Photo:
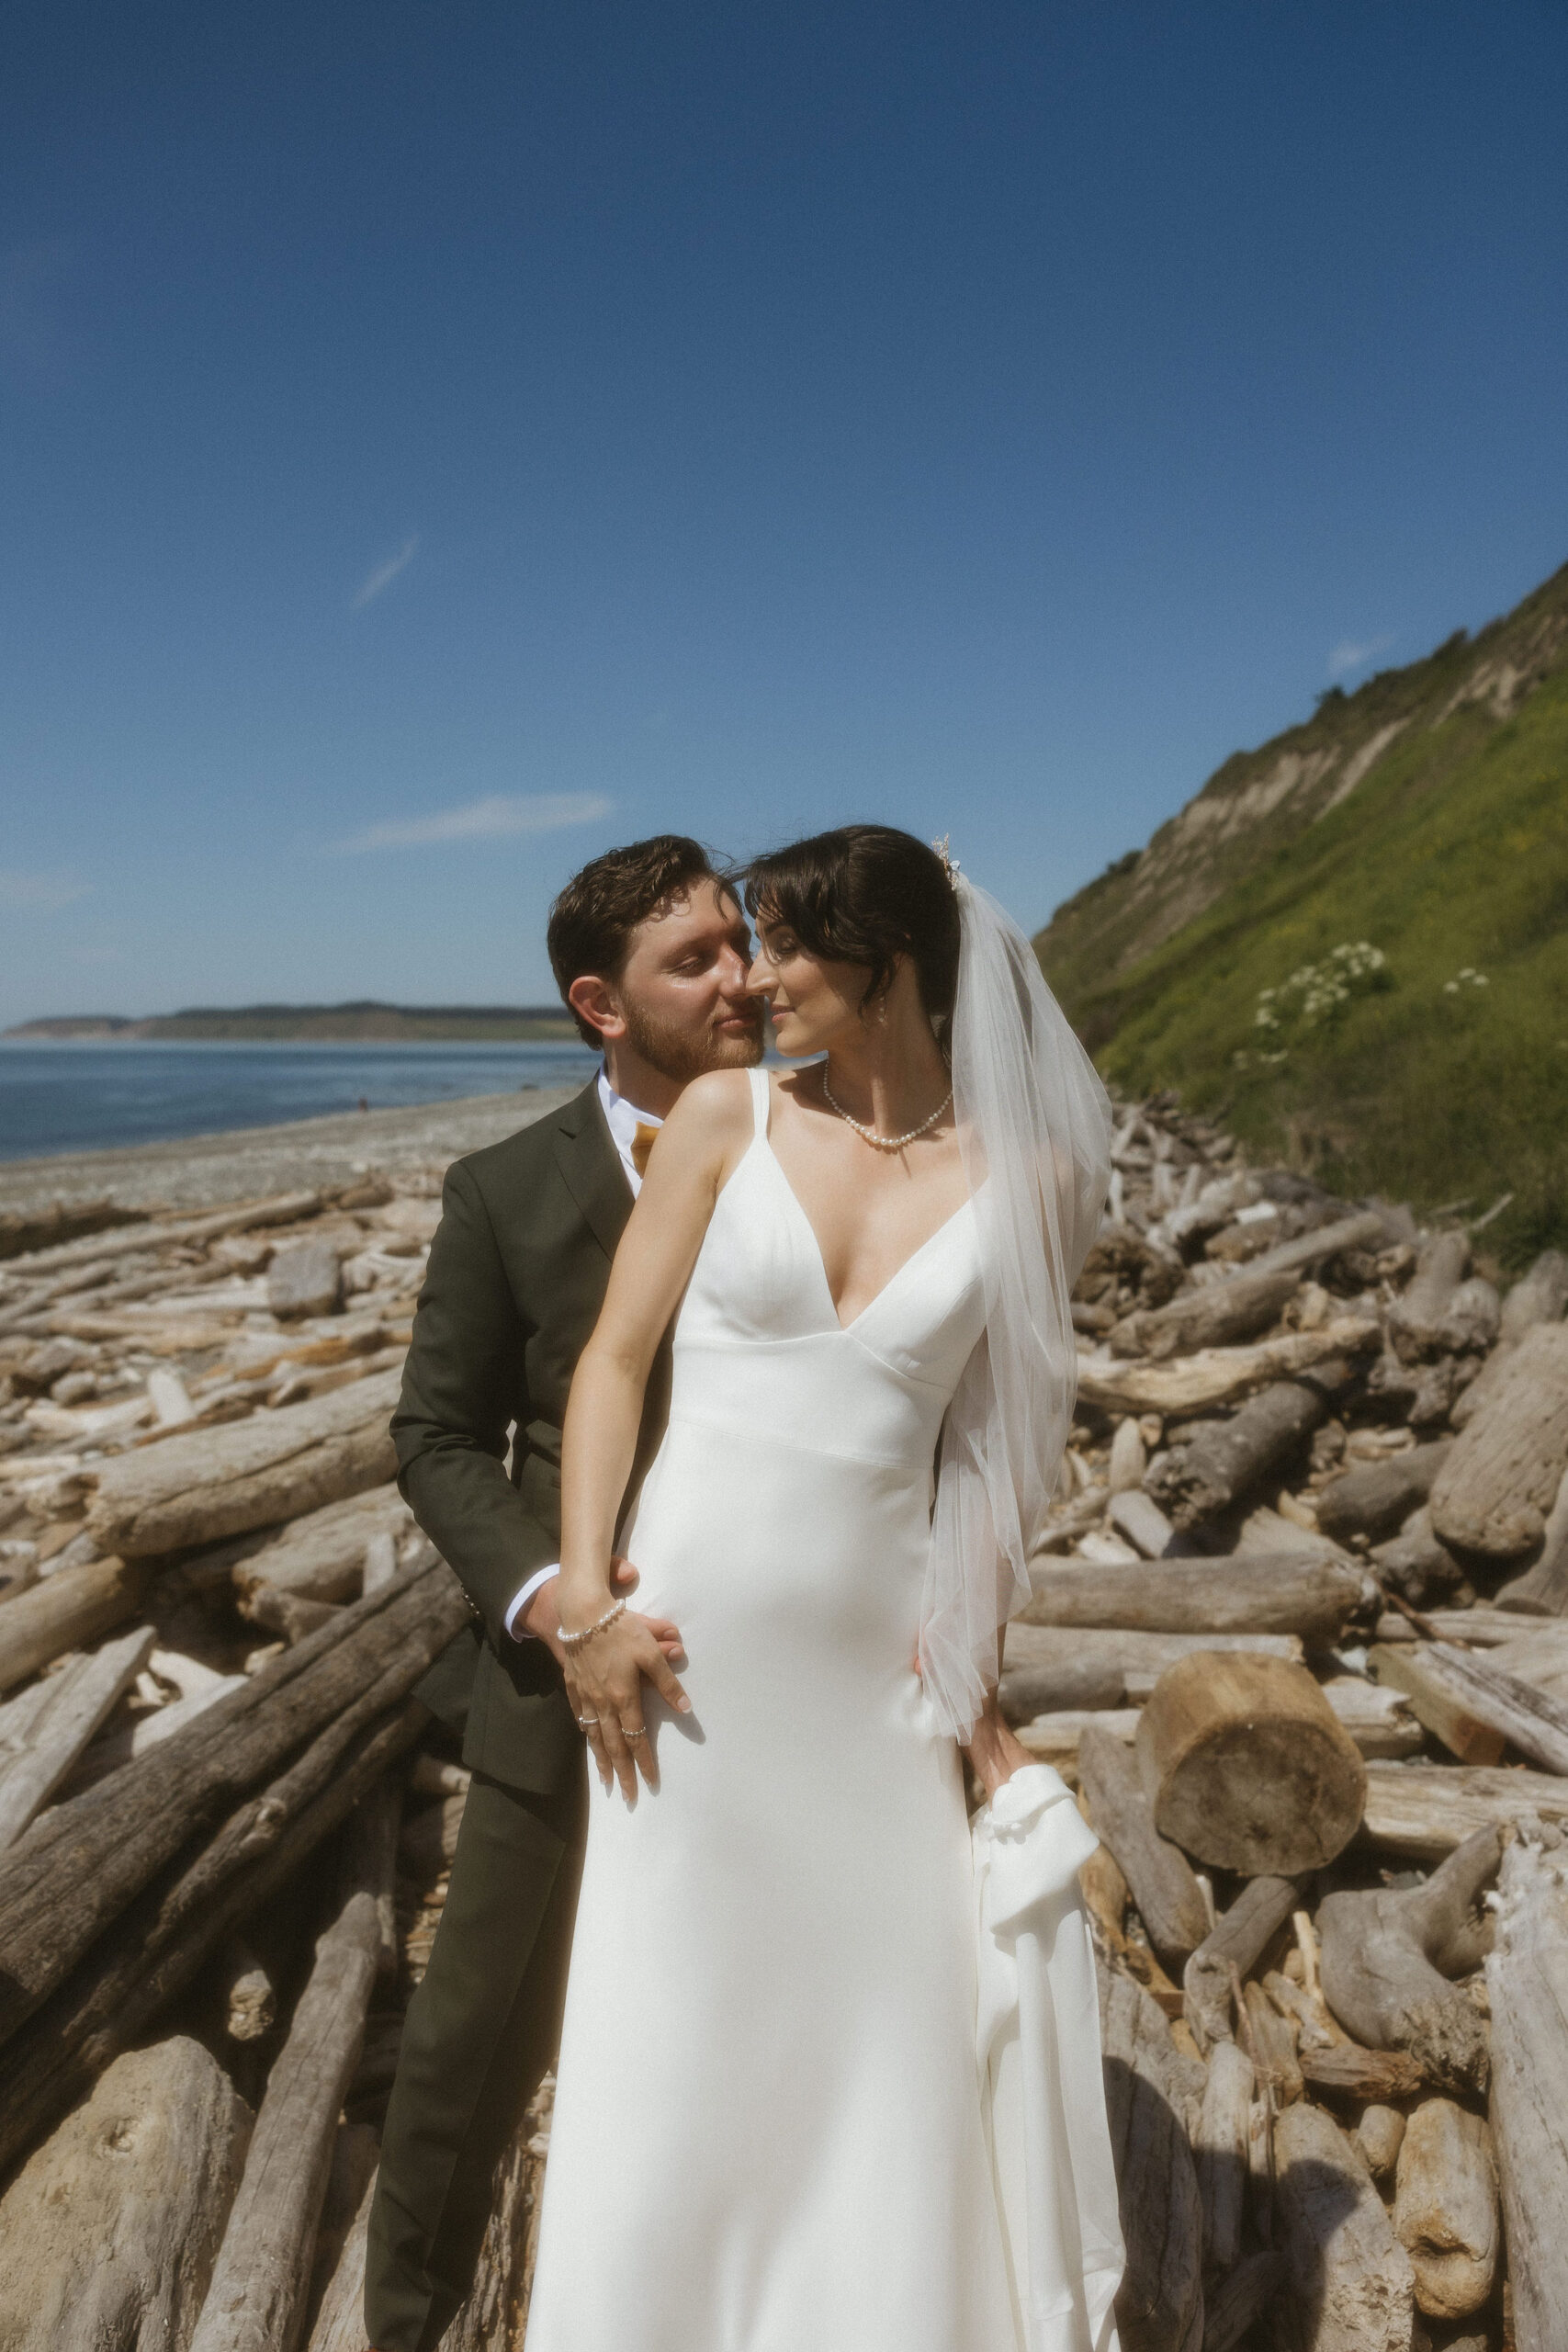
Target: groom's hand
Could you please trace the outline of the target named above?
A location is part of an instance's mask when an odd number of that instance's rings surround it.
[[[564,1664],[566,1654],[559,1637],[558,1577],[552,1577],[535,1593],[516,1629],[546,1643],[558,1664]],[[684,1660],[683,1645],[677,1626],[670,1621],[645,1617],[643,1621],[668,1661]],[[617,1555],[611,1562],[611,1578],[617,1594],[633,1590],[640,1577],[631,1560]]]

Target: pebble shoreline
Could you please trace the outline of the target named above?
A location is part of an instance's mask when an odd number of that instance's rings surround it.
[[[195,1208],[303,1189],[333,1190],[369,1172],[445,1165],[526,1126],[569,1100],[576,1088],[525,1088],[506,1093],[337,1114],[136,1146],[0,1163],[0,1212],[36,1213],[57,1202],[70,1205],[107,1198],[128,1208]]]

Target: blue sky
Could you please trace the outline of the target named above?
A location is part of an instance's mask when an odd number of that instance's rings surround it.
[[[0,1016],[373,994],[416,1001],[524,1001],[547,995],[544,911],[566,873],[611,841],[678,827],[738,854],[855,814],[940,833],[1028,925],[1179,807],[1225,754],[1306,715],[1315,694],[1485,621],[1568,558],[1568,12],[1549,5],[991,5],[512,6],[365,0],[245,10],[30,2],[8,10],[0,57]]]

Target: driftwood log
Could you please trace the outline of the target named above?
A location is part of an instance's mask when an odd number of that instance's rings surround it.
[[[308,2352],[366,2352],[364,2308],[365,2278],[368,2222],[375,2192],[375,2177],[372,2173],[327,2282],[309,2339]],[[502,2352],[499,2344],[491,2352]]]
[[[1568,1826],[1568,1782],[1555,1776],[1524,1768],[1462,1767],[1420,1763],[1396,1764],[1368,1761],[1368,1799],[1362,1823],[1362,1836],[1375,1846],[1420,1860],[1441,1860],[1479,1829],[1513,1824],[1531,1816]]]
[[[1182,1294],[1163,1307],[1138,1311],[1114,1327],[1108,1341],[1113,1355],[1142,1356],[1158,1362],[1179,1354],[1253,1340],[1277,1321],[1299,1286],[1299,1275],[1292,1269],[1269,1273],[1249,1272]]]
[[[142,2352],[187,2346],[207,2291],[251,2136],[252,2115],[211,2055],[190,2038],[178,2037],[118,2058],[90,2096],[33,2154],[0,2203],[0,2340],[9,2352]]]
[[[374,1898],[363,1891],[351,1895],[317,1947],[314,1969],[295,2010],[286,2045],[273,2067],[190,2352],[292,2352],[304,2317],[303,2301],[331,2162],[340,2106],[357,2063],[379,1949],[379,1928]]]
[[[1202,2352],[1234,2352],[1266,2309],[1278,2306],[1289,2273],[1283,2256],[1272,2250],[1262,2250],[1246,2257],[1205,2296]]]
[[[1150,1996],[1126,1977],[1100,1970],[1102,2050],[1109,2124],[1118,2182],[1127,2265],[1115,2308],[1123,2352],[1200,2352],[1202,2331],[1202,2211],[1190,2140],[1201,2119],[1204,2069],[1175,2049],[1167,2022]]]
[[[1190,1865],[1180,1849],[1158,1834],[1134,1751],[1122,1740],[1092,1724],[1080,1735],[1077,1771],[1089,1818],[1125,1876],[1155,1950],[1167,1967],[1179,1966],[1209,1933],[1208,1910]]]
[[[86,1524],[101,1549],[130,1558],[199,1545],[258,1528],[385,1484],[397,1467],[387,1424],[400,1388],[400,1372],[389,1370],[296,1405],[212,1429],[181,1432],[139,1452],[112,1458],[99,1469]]]
[[[1348,1250],[1362,1250],[1385,1238],[1383,1214],[1376,1210],[1365,1210],[1319,1227],[1269,1250],[1251,1261],[1247,1272],[1254,1277],[1283,1271],[1301,1272],[1322,1265]]]
[[[1433,1485],[1429,1508],[1438,1538],[1458,1553],[1500,1563],[1522,1559],[1539,1549],[1544,1539],[1546,1520],[1568,1465],[1568,1324],[1538,1324],[1505,1359],[1484,1407],[1465,1425]]]
[[[1302,1898],[1302,1888],[1295,1879],[1265,1876],[1252,1879],[1192,1952],[1183,1970],[1184,2014],[1201,2052],[1231,2037],[1233,1970],[1244,1977],[1250,1972]]]
[[[1210,2056],[1199,2124],[1193,2142],[1203,2220],[1203,2256],[1208,2271],[1228,2272],[1239,2258],[1247,2199],[1250,2110],[1256,2085],[1253,2064],[1235,2041],[1218,2042]]]
[[[1395,1352],[1407,1363],[1435,1355],[1445,1347],[1447,1319],[1454,1295],[1469,1271],[1472,1245],[1462,1230],[1448,1230],[1430,1236],[1420,1248],[1413,1278],[1390,1315],[1390,1338]]]
[[[15,1687],[68,1651],[86,1646],[141,1610],[148,1577],[140,1564],[113,1557],[60,1569],[6,1604],[0,1615],[0,1691]]]
[[[467,1603],[449,1570],[413,1569],[275,1661],[153,1753],[53,1811],[0,1860],[0,2041],[7,2039],[69,1972],[96,1937],[187,1841],[216,1823],[242,1796],[326,1724],[343,1749],[364,1726],[400,1703],[434,1657],[467,1620]]]
[[[236,1538],[186,1566],[194,1581],[231,1583],[242,1594],[252,1581],[264,1580],[276,1590],[315,1601],[344,1602],[359,1597],[366,1547],[377,1533],[400,1535],[412,1530],[413,1518],[394,1485],[382,1485],[295,1517],[284,1527]]]
[[[1332,1646],[1352,1616],[1366,1605],[1371,1588],[1362,1570],[1320,1554],[1304,1552],[1300,1555],[1164,1561],[1158,1564],[1046,1563],[1035,1568],[1032,1598],[1023,1613],[1026,1623],[1188,1634],[1295,1634],[1315,1646]]]
[[[1086,1403],[1111,1411],[1190,1415],[1236,1401],[1266,1383],[1297,1377],[1321,1363],[1337,1356],[1359,1356],[1375,1349],[1382,1334],[1376,1322],[1365,1317],[1341,1316],[1316,1331],[1294,1333],[1243,1347],[1204,1350],[1165,1363],[1130,1363],[1105,1353],[1079,1359],[1077,1393]]]
[[[145,1625],[68,1660],[54,1675],[36,1682],[0,1709],[0,1849],[12,1845],[64,1780],[114,1706],[145,1664],[156,1642],[156,1629]]]
[[[1346,2030],[1371,2048],[1406,2050],[1435,2086],[1451,2089],[1483,2089],[1490,2064],[1486,2030],[1477,2008],[1450,1979],[1478,1968],[1490,1940],[1490,1924],[1477,1910],[1483,1893],[1496,1872],[1501,1846],[1500,1833],[1491,1828],[1473,1835],[1421,1887],[1336,1892],[1325,1897],[1318,1913],[1324,1996]]]
[[[1539,1830],[1520,1837],[1504,1856],[1498,1891],[1495,1946],[1485,1965],[1493,2019],[1493,2080],[1490,2112],[1499,2171],[1508,2252],[1515,2334],[1518,2352],[1556,2352],[1568,2306],[1568,2230],[1563,2227],[1563,2181],[1568,2178],[1568,2046],[1562,2022],[1568,2012],[1568,1846],[1542,1843]]]
[[[191,1981],[209,1957],[238,1926],[269,1903],[375,1781],[399,1758],[429,1721],[425,1709],[413,1700],[344,1740],[334,1723],[278,1781],[246,1802],[187,1865],[165,1874],[137,1901],[0,2055],[0,2165],[25,2148]]]
[[[1414,2098],[1423,2085],[1421,2065],[1404,2051],[1371,2051],[1360,2044],[1345,2039],[1328,2049],[1303,2048],[1299,2058],[1304,2081],[1326,2094],[1357,2102],[1379,2102]]]
[[[1274,2136],[1278,2201],[1299,2344],[1308,2352],[1412,2352],[1414,2274],[1359,2153],[1326,2113],[1303,2101],[1291,2107],[1277,2120]]]
[[[1464,1764],[1487,1767],[1499,1763],[1506,1741],[1486,1713],[1479,1710],[1439,1666],[1438,1644],[1423,1643],[1408,1647],[1379,1644],[1368,1653],[1368,1665],[1382,1685],[1398,1690],[1423,1726]]]
[[[1497,1606],[1506,1611],[1559,1618],[1568,1612],[1568,1468],[1564,1469],[1553,1504],[1546,1518],[1540,1554],[1526,1572],[1504,1585],[1497,1594]]]
[[[1393,2227],[1415,2268],[1416,2306],[1427,2316],[1445,2322],[1459,2322],[1480,2311],[1491,2295],[1498,2259],[1500,2237],[1496,2170],[1486,2119],[1441,2096],[1422,2102],[1411,2115],[1399,2150]]]
[[[1303,1651],[1300,1638],[1291,1634],[1145,1632],[1132,1628],[1061,1626],[1033,1623],[1028,1611],[1008,1626],[1005,1674],[1052,1673],[1069,1665],[1121,1675],[1125,1696],[1145,1696],[1170,1664],[1195,1650],[1247,1651],[1300,1660]],[[1057,1572],[1036,1564],[1037,1578]]]
[[[1365,1767],[1354,1743],[1305,1668],[1269,1658],[1197,1654],[1167,1670],[1150,1697],[1138,1722],[1135,1745],[1156,1828],[1191,1857],[1246,1876],[1291,1876],[1325,1865],[1343,1849],[1359,1824],[1366,1791]]]
[[[1450,1441],[1441,1440],[1389,1455],[1381,1462],[1358,1464],[1325,1487],[1317,1498],[1316,1515],[1319,1530],[1336,1543],[1346,1544],[1359,1534],[1374,1543],[1393,1536],[1427,1499],[1434,1480],[1450,1451]]]
[[[1207,1426],[1189,1444],[1173,1450],[1151,1476],[1150,1487],[1179,1528],[1190,1529],[1218,1515],[1255,1488],[1265,1476],[1297,1452],[1326,1416],[1327,1403],[1324,1386],[1287,1379],[1274,1383],[1248,1400],[1229,1420]]]

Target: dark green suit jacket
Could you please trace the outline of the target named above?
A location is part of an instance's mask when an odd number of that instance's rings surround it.
[[[416,1519],[464,1584],[476,1622],[437,1660],[419,1691],[436,1714],[462,1734],[467,1765],[521,1789],[549,1794],[578,1767],[582,1746],[557,1666],[543,1643],[513,1640],[503,1625],[506,1610],[531,1572],[559,1558],[561,1431],[572,1374],[603,1305],[612,1258],[633,1203],[593,1083],[558,1112],[450,1167],[392,1431],[400,1465],[399,1485]],[[650,1377],[630,1496],[656,1449],[668,1408],[668,1345]]]

